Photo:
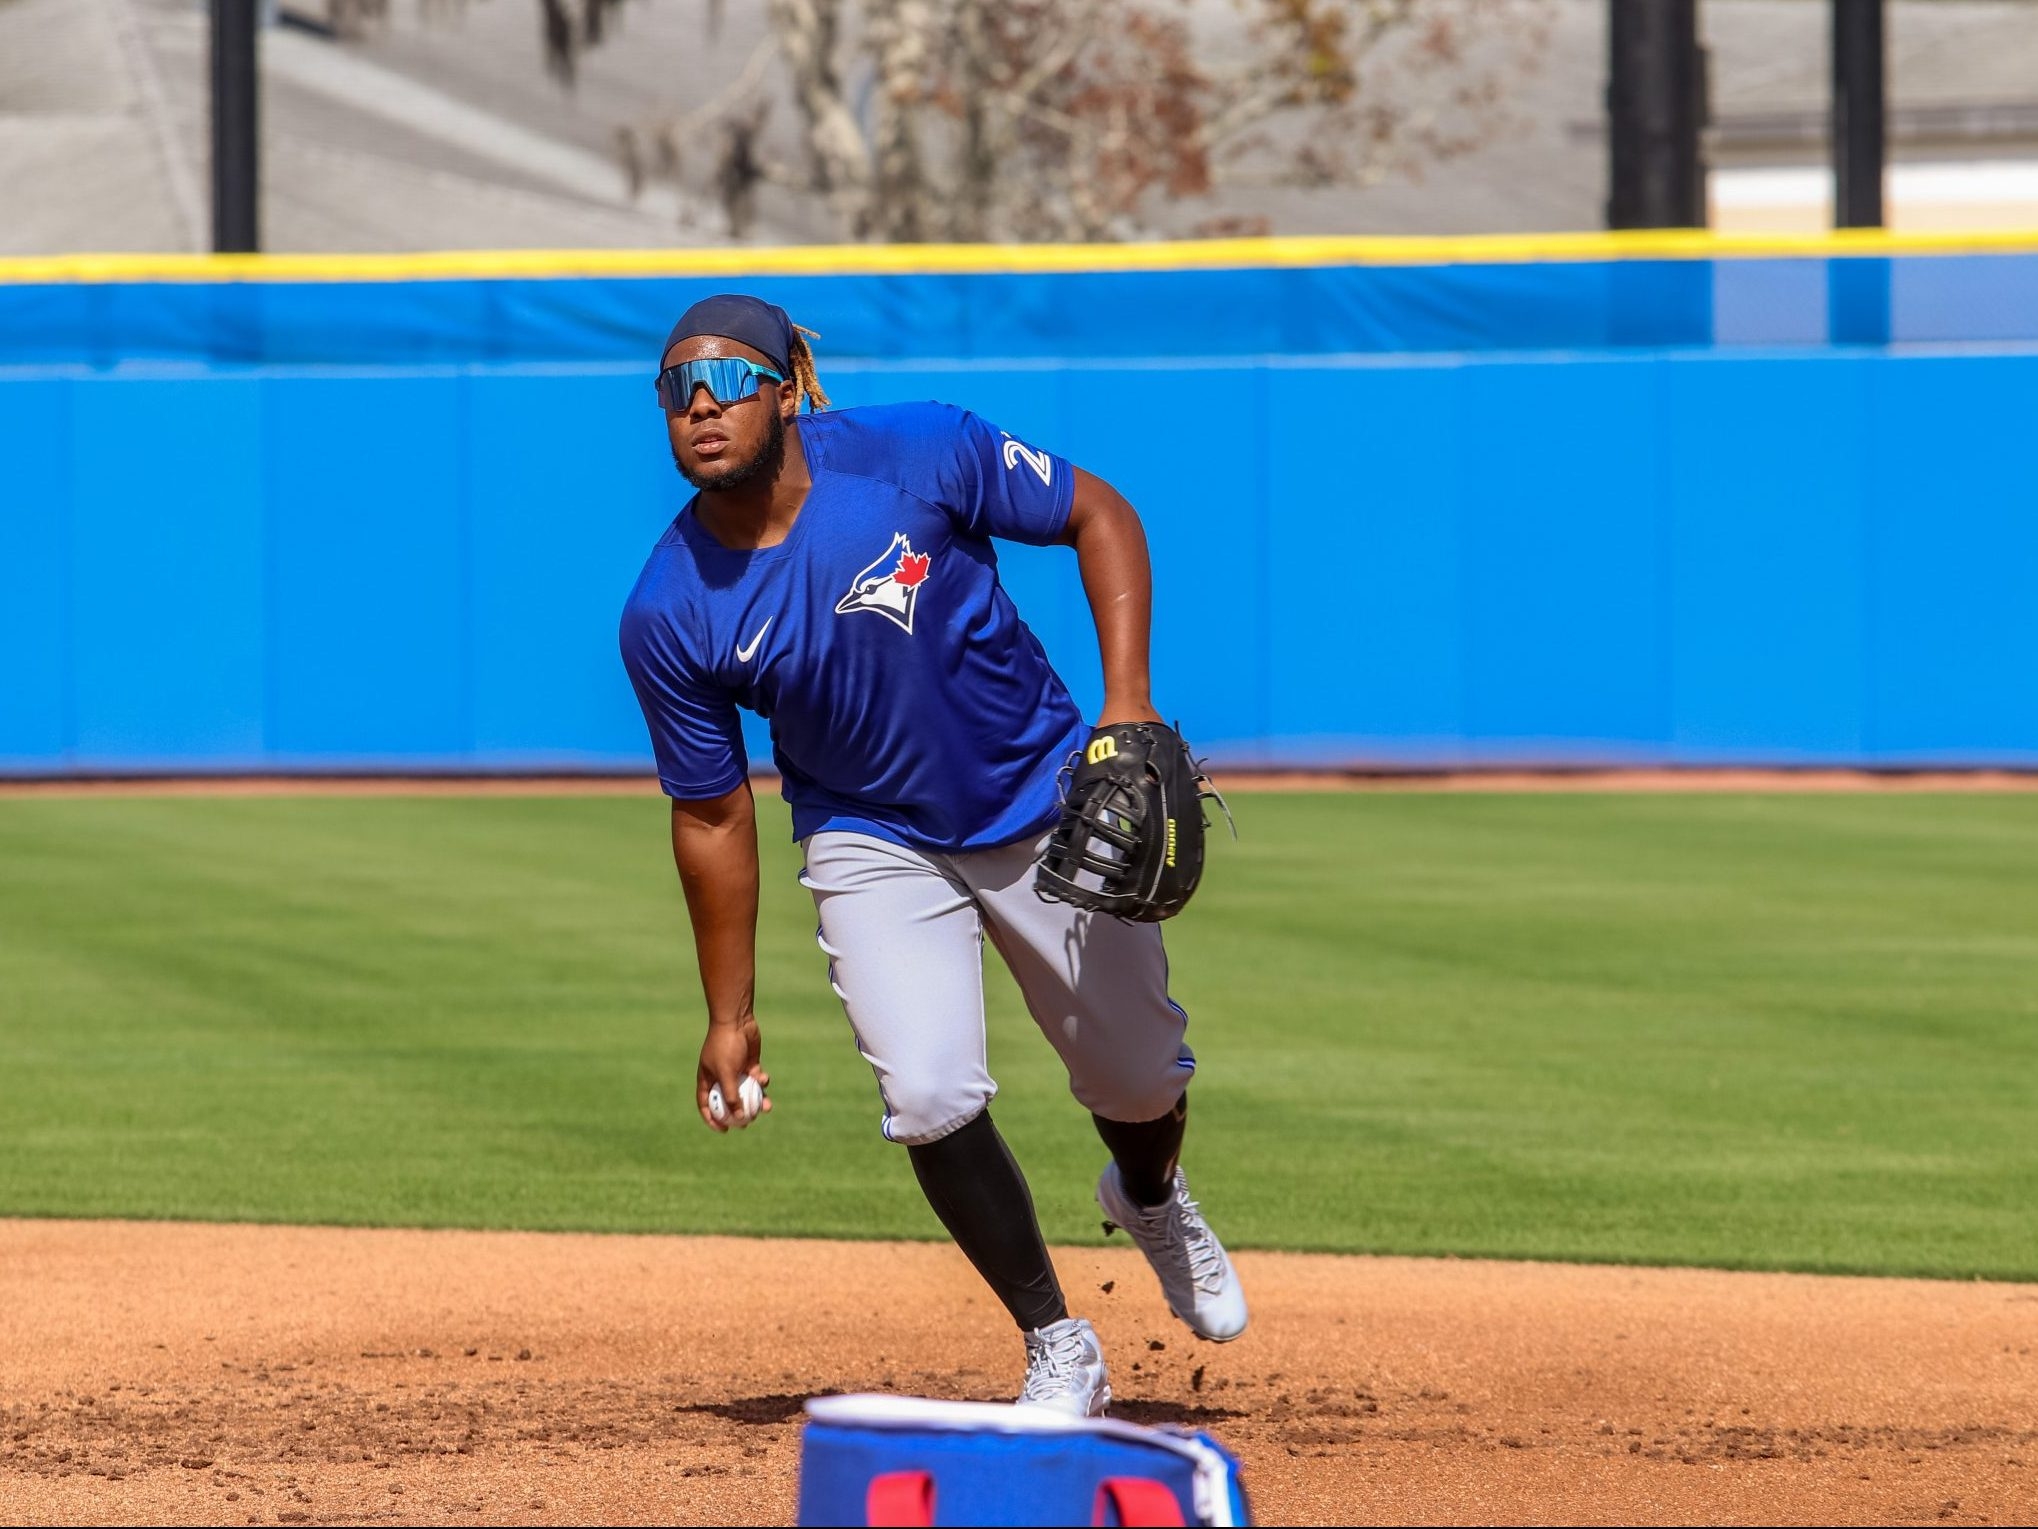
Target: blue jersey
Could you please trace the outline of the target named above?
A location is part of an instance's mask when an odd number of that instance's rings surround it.
[[[998,579],[992,536],[1041,545],[1059,541],[1071,506],[1074,473],[1067,462],[1016,440],[962,409],[931,403],[851,409],[804,416],[796,426],[813,484],[784,542],[765,549],[734,551],[713,540],[687,506],[655,548],[626,606],[620,631],[623,656],[648,724],[664,791],[676,799],[714,798],[736,787],[747,773],[736,708],[746,707],[767,719],[797,839],[824,829],[849,829],[917,847],[952,851],[989,847],[1026,837],[1055,818],[1059,767],[1089,733],[1082,716]]]

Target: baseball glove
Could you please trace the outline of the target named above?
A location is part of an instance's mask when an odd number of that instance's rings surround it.
[[[1180,912],[1197,888],[1203,868],[1205,829],[1202,800],[1215,798],[1229,820],[1228,810],[1178,732],[1156,721],[1099,728],[1067,770],[1062,815],[1036,871],[1035,890],[1041,896],[1136,922],[1159,922]]]

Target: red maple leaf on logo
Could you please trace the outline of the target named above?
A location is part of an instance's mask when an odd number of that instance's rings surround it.
[[[894,582],[910,589],[923,581],[927,575],[932,555],[906,552],[901,555],[899,564],[893,575]]]

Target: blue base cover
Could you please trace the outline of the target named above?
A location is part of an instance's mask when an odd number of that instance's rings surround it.
[[[926,1472],[932,1479],[934,1525],[1084,1525],[1096,1522],[1100,1485],[1114,1477],[1158,1482],[1172,1495],[1184,1525],[1246,1525],[1252,1521],[1233,1457],[1207,1435],[1176,1429],[1153,1429],[1108,1419],[1073,1419],[1035,1408],[872,1395],[815,1398],[806,1406],[797,1522],[801,1525],[865,1525],[872,1481],[897,1472]]]

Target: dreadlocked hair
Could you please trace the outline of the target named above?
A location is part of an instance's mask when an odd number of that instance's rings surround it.
[[[813,410],[821,410],[830,407],[830,398],[819,383],[814,358],[807,339],[821,337],[815,332],[795,324],[789,358],[799,397],[807,400]]]

